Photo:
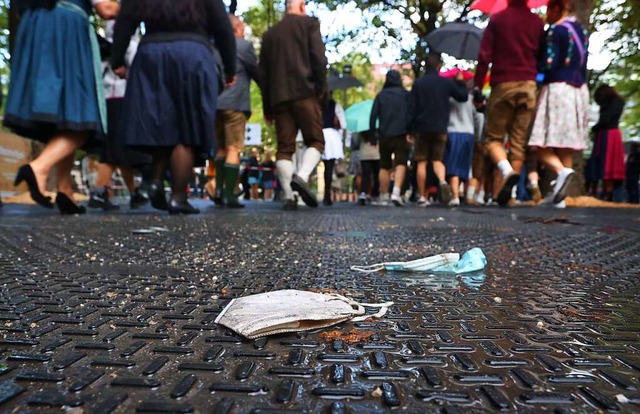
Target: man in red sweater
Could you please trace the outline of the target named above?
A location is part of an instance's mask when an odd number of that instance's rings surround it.
[[[544,25],[541,19],[530,11],[525,0],[509,0],[507,9],[492,16],[483,35],[474,82],[476,101],[480,100],[482,86],[490,63],[491,65],[491,93],[488,105],[486,135],[486,150],[502,174],[503,183],[497,197],[498,205],[505,206],[510,202],[513,187],[517,185],[524,158],[529,125],[536,107],[536,82],[538,54],[544,32]],[[508,159],[504,146],[504,136],[508,134],[509,146],[509,154]]]

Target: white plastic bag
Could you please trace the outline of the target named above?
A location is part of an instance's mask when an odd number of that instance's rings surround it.
[[[286,332],[293,332],[316,329],[325,327],[349,320],[357,321],[372,317],[381,317],[394,302],[389,302],[381,304],[361,304],[338,294],[326,294],[295,290],[282,290],[269,292],[233,299],[216,318],[215,322],[233,330],[237,333],[250,339]],[[365,307],[373,307],[380,308],[379,312],[373,315],[365,315]]]

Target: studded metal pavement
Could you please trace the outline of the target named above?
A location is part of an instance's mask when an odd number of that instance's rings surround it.
[[[157,216],[148,210],[138,214],[93,214],[83,217],[60,217],[52,213],[5,206],[0,217],[0,413],[126,413],[131,412],[264,413],[491,412],[640,412],[640,215],[638,210],[499,208],[373,208],[342,205],[284,213],[275,205],[260,203],[239,211],[217,210],[204,204],[204,213],[194,217]],[[363,302],[396,302],[382,320],[343,324],[316,332],[284,334],[252,341],[240,338],[213,321],[232,297],[289,288],[341,293]],[[457,277],[393,273],[365,275],[349,271],[350,265],[412,259],[450,251],[460,252],[481,246],[490,261],[484,273]],[[325,343],[321,332],[358,330],[367,338],[353,343],[339,338]]]

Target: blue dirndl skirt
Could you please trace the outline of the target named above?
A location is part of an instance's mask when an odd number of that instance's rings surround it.
[[[127,145],[145,151],[150,151],[156,147],[172,147],[180,144],[193,148],[196,154],[205,157],[215,149],[214,131],[218,86],[216,63],[212,48],[191,39],[159,42],[142,42],[130,69],[119,129]]]
[[[468,179],[472,162],[474,143],[474,138],[473,134],[467,133],[449,133],[446,146],[446,150],[444,160],[447,176],[457,176],[463,181]]]
[[[57,132],[67,130],[89,132],[89,139],[84,147],[90,147],[96,143],[95,138],[102,140],[104,135],[99,109],[97,88],[91,44],[88,19],[77,12],[61,7],[51,9],[39,8],[26,11],[22,17],[17,34],[14,52],[11,58],[11,76],[5,111],[4,124],[18,134],[30,138],[46,142]],[[91,5],[84,1],[72,1],[76,4]]]

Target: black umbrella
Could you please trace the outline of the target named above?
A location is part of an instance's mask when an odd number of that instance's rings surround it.
[[[427,35],[426,40],[432,49],[438,52],[445,53],[459,59],[463,59],[476,60],[478,56],[483,32],[483,30],[469,23],[461,23],[458,22],[446,24]]]
[[[358,87],[363,85],[359,80],[354,77],[350,76],[343,76],[333,75],[328,77],[327,82],[329,90],[333,91],[342,89],[345,90],[352,87]]]

